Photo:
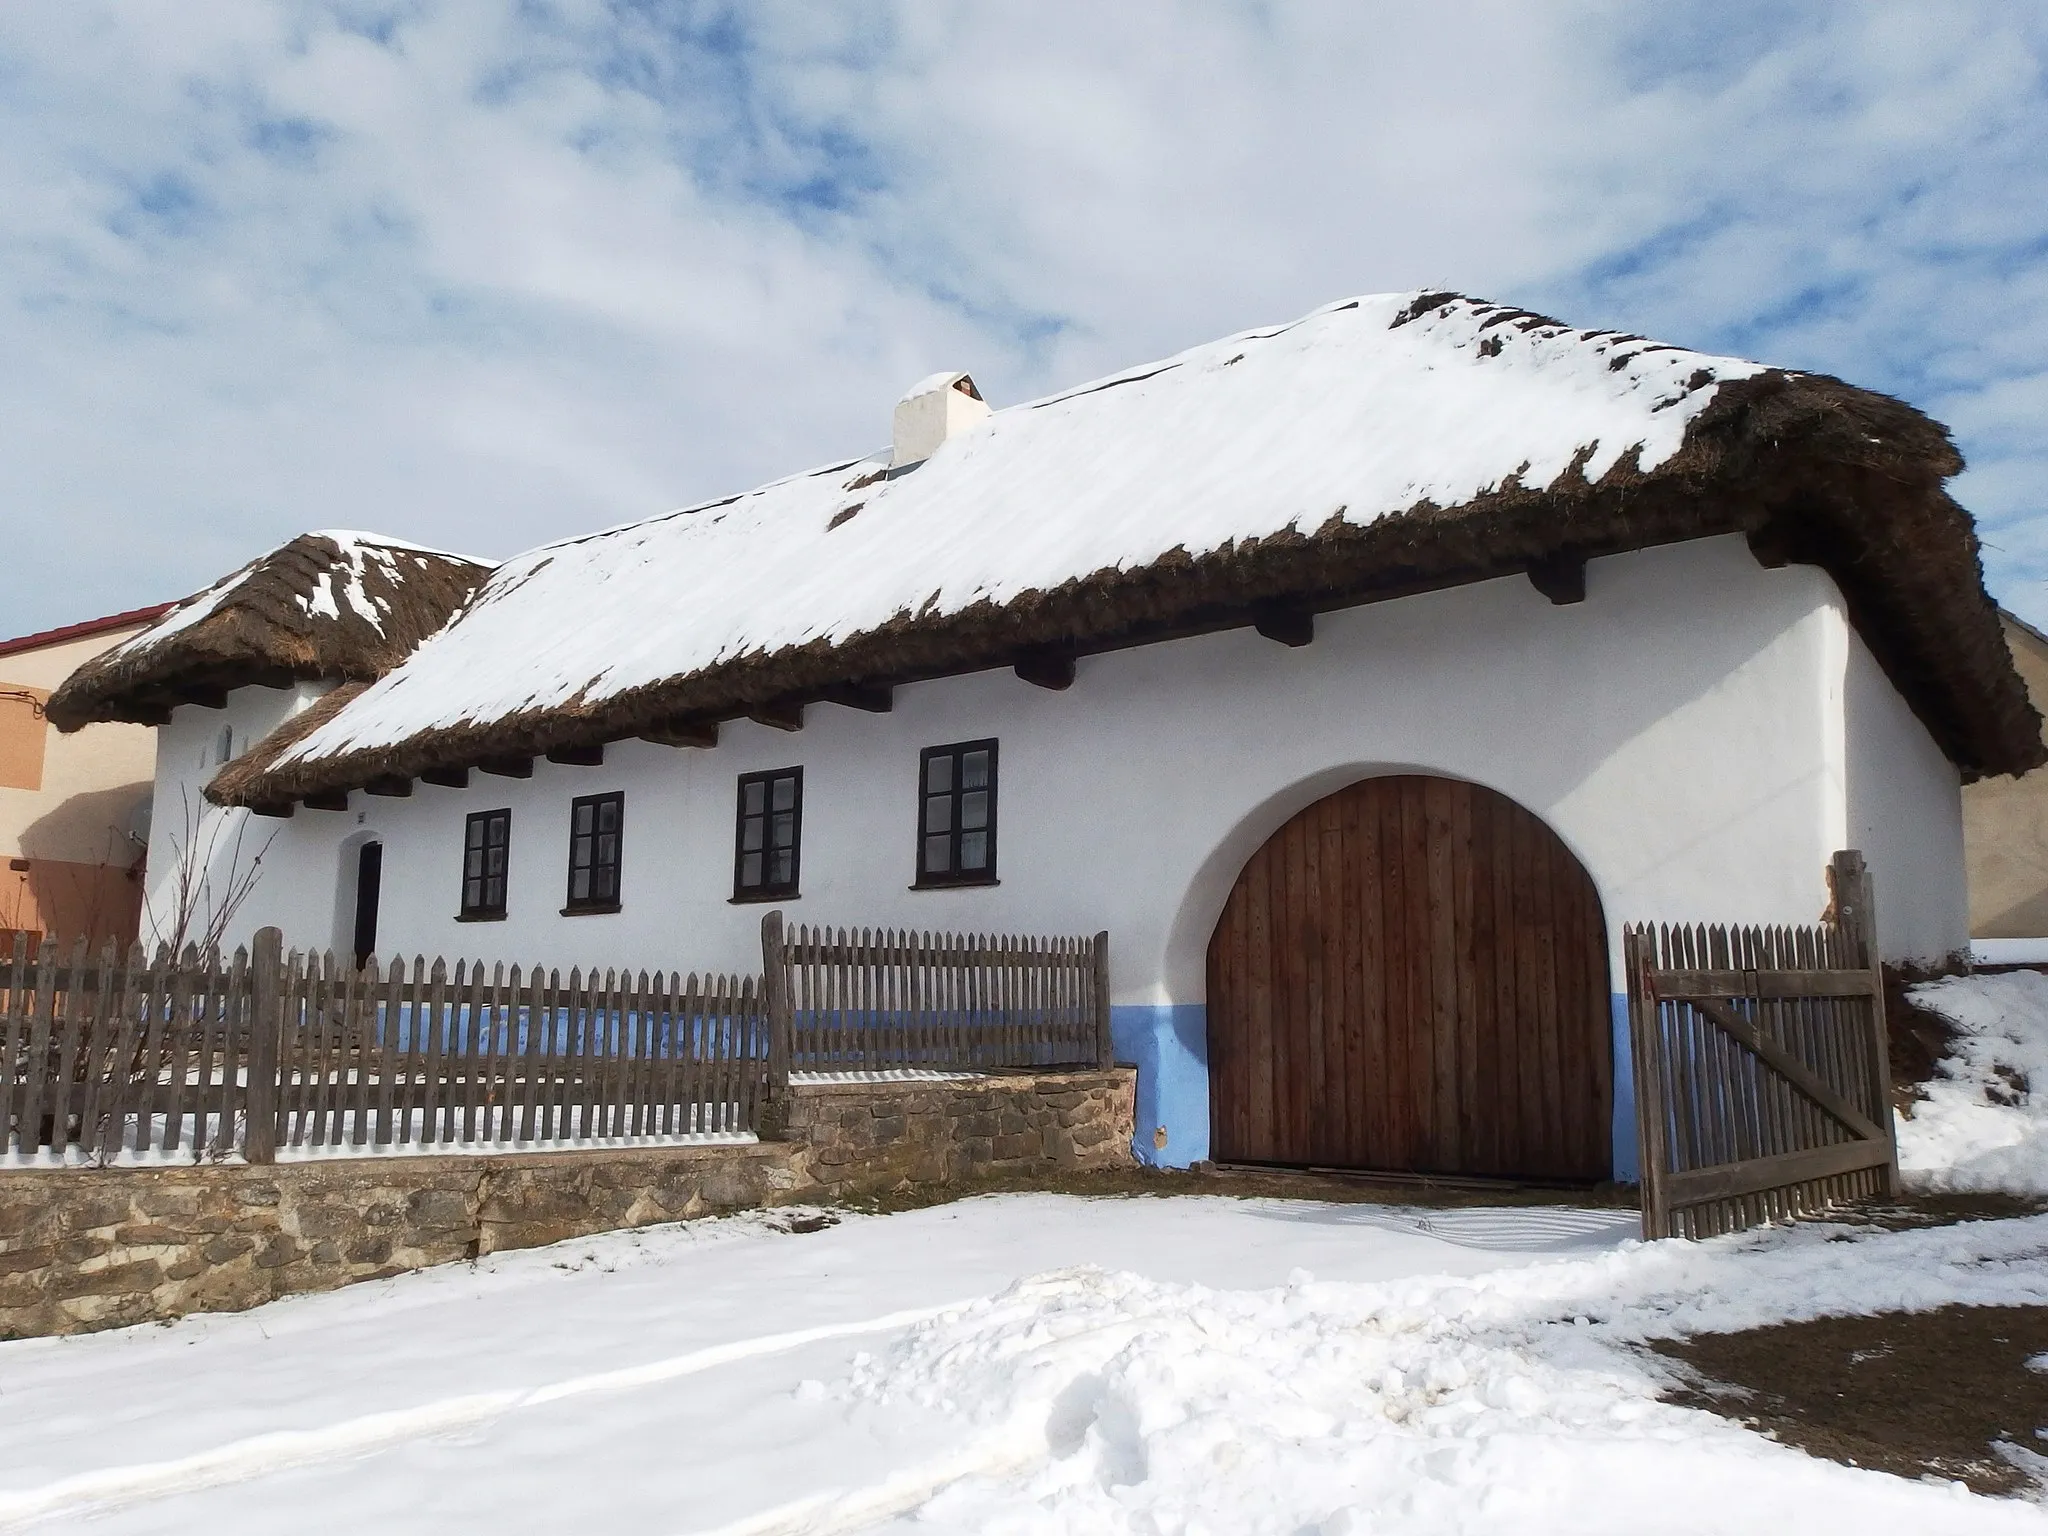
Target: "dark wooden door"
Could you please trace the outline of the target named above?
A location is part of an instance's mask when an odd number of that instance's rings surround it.
[[[1590,1180],[1608,1176],[1611,1162],[1611,1011],[1603,915],[1589,875],[1548,827],[1513,801],[1477,785],[1435,777],[1395,776],[1363,780],[1312,805],[1283,826],[1244,866],[1211,939],[1207,963],[1213,1155],[1221,1160],[1412,1172]]]
[[[368,842],[361,846],[359,853],[353,931],[353,944],[356,967],[361,968],[376,950],[381,886],[382,842]]]

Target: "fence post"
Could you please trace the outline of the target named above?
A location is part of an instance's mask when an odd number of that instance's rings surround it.
[[[1108,950],[1110,933],[1104,929],[1096,934],[1092,942],[1092,960],[1095,1018],[1096,1065],[1103,1070],[1115,1065],[1112,1039]]]
[[[779,1139],[786,1127],[788,1112],[788,1086],[792,1049],[792,1012],[784,934],[784,919],[780,910],[770,910],[762,920],[763,1004],[768,1023],[768,1069],[767,1102],[761,1113],[760,1133],[764,1139]]]
[[[284,1019],[282,933],[277,927],[264,927],[254,935],[251,952],[250,1012],[246,1072],[244,1155],[249,1164],[272,1164],[275,1157],[279,1062]]]
[[[1657,963],[1655,929],[1630,925],[1623,928],[1624,980],[1631,1045],[1638,1146],[1638,1175],[1644,1240],[1675,1236],[1670,1229],[1670,1214],[1664,1196],[1667,1150],[1662,1127],[1666,1108],[1659,1009],[1648,975]]]
[[[1890,1158],[1885,1170],[1885,1191],[1888,1197],[1897,1197],[1900,1185],[1896,1140],[1896,1122],[1891,1103],[1891,1081],[1882,954],[1878,939],[1874,892],[1874,878],[1859,850],[1837,851],[1830,863],[1836,923],[1856,935],[1864,964],[1873,975],[1871,998],[1873,1072],[1880,1102],[1867,1107],[1886,1132]]]

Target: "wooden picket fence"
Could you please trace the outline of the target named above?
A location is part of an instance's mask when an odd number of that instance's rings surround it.
[[[786,941],[780,912],[764,921],[762,977],[491,966],[418,957],[354,969],[327,955],[285,954],[275,928],[231,956],[72,947],[16,939],[11,960],[0,961],[0,1157],[85,1163],[240,1156],[253,1163],[358,1149],[437,1149],[608,1144],[635,1138],[734,1137],[771,1130],[791,1073],[978,1071],[1108,1062],[1107,937],[1054,939],[802,929]]]
[[[1876,946],[1871,879],[1860,854],[1848,850],[1833,860],[1834,922],[1801,928],[1628,927],[1624,943],[1635,1072],[1645,1237],[1717,1235],[1897,1191],[1897,1158],[1890,1100],[1882,973]]]
[[[788,1069],[800,1072],[928,1070],[965,1072],[1111,1063],[1106,931],[1091,938],[943,934],[863,929],[785,928],[778,911],[763,919],[764,974],[771,1015],[788,1034]]]
[[[757,1129],[766,1091],[769,1046],[756,978],[510,967],[417,958],[353,970],[330,955],[283,955],[275,928],[227,960],[215,955],[100,951],[45,943],[33,962],[20,944],[0,975],[0,1153],[103,1163],[133,1159],[243,1155],[251,1162],[359,1148],[405,1149],[606,1143],[625,1138],[740,1135]]]

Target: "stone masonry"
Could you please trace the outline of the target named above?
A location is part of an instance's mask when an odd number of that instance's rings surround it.
[[[952,1182],[969,1175],[1115,1166],[1131,1162],[1135,1073],[1116,1069],[939,1081],[793,1083],[784,1138],[751,1145],[653,1147],[492,1155],[372,1155],[254,1167],[238,1164],[114,1169],[0,1171],[0,1338],[70,1333],[248,1306],[483,1254],[732,1210]]]

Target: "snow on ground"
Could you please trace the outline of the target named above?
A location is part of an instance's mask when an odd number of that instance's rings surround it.
[[[1927,1085],[1927,1097],[1897,1122],[1901,1170],[1909,1186],[1938,1191],[2001,1191],[2048,1196],[2048,976],[2031,970],[1948,978],[1913,987],[1912,1000],[1952,1021],[1958,1032],[1952,1055],[1940,1062],[1938,1077]]]
[[[0,1526],[118,1533],[289,1528],[299,1532],[595,1529],[663,1533],[907,1531],[1199,1533],[1731,1531],[1795,1526],[1868,1532],[2048,1531],[2044,1510],[1816,1461],[1711,1416],[1656,1402],[1661,1364],[1627,1350],[1630,1340],[1833,1312],[2048,1299],[2048,1217],[1886,1235],[1812,1225],[1699,1244],[1636,1242],[1633,1213],[1568,1209],[1437,1211],[1211,1198],[1100,1200],[1000,1196],[793,1234],[788,1212],[619,1234],[161,1327],[0,1346]]]

